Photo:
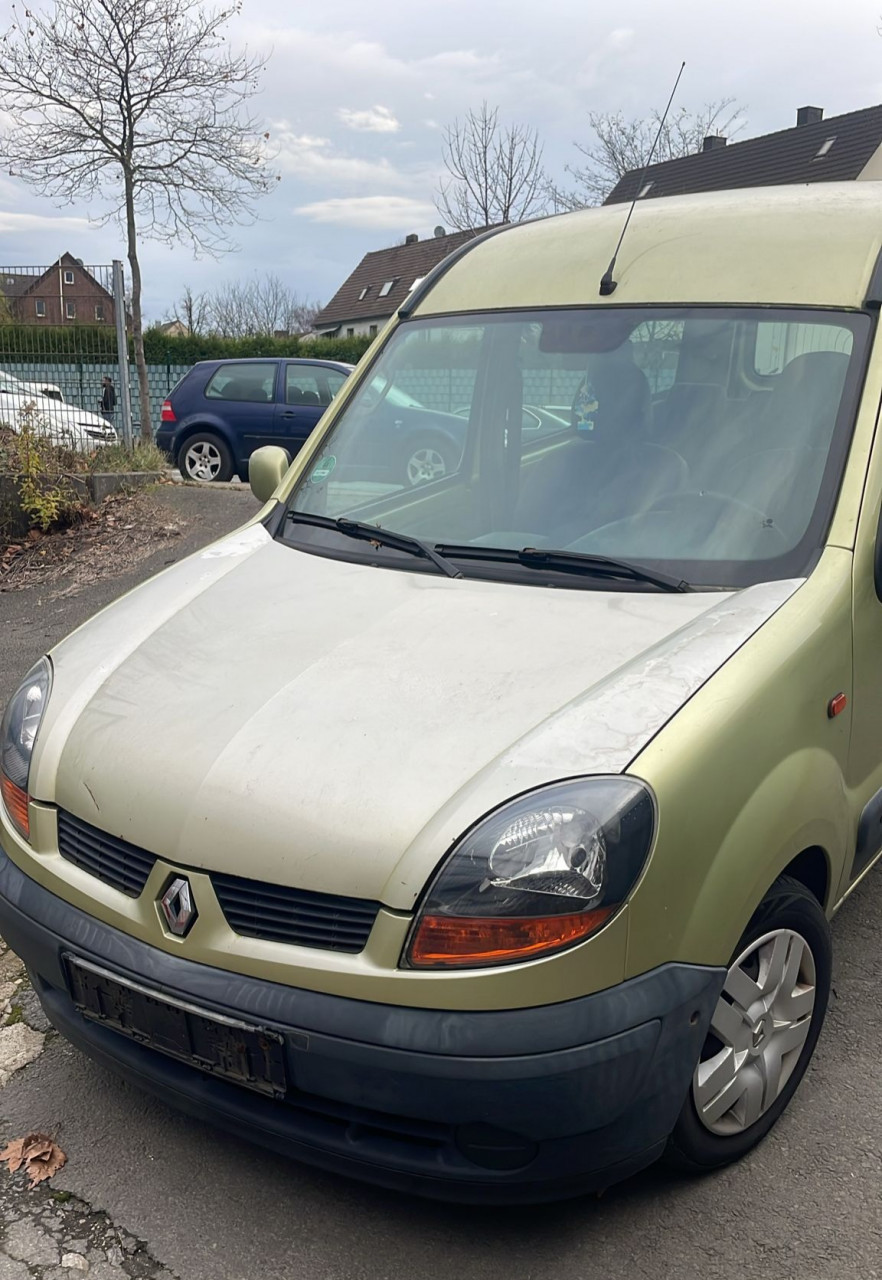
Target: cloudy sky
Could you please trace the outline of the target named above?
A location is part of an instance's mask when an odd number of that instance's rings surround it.
[[[498,105],[505,120],[527,123],[540,131],[548,172],[560,179],[577,139],[588,140],[587,111],[621,111],[630,117],[664,104],[681,59],[687,60],[677,104],[695,110],[709,100],[732,96],[746,107],[745,137],[791,126],[798,105],[821,105],[828,116],[882,102],[882,0],[623,0],[409,0],[339,0],[323,5],[311,0],[244,0],[242,14],[229,28],[232,43],[269,54],[264,90],[257,103],[276,148],[281,182],[260,207],[260,221],[237,232],[238,251],[217,261],[145,242],[142,254],[147,319],[161,319],[172,313],[183,283],[199,289],[271,269],[304,295],[326,301],[365,252],[395,243],[408,233],[429,234],[440,219],[432,203],[441,165],[441,128],[470,106]],[[125,255],[117,230],[90,226],[88,207],[56,208],[13,179],[0,175],[0,265],[50,263],[65,249],[93,264]],[[9,25],[10,0],[0,0],[0,26]]]

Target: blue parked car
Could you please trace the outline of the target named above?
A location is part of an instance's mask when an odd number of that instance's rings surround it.
[[[319,360],[254,358],[200,361],[180,380],[163,404],[156,442],[187,479],[202,481],[229,481],[235,473],[247,481],[249,454],[263,445],[276,444],[295,456],[354,367],[349,364]]]

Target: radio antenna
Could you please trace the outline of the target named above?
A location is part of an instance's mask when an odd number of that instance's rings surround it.
[[[607,270],[600,281],[599,292],[601,296],[609,296],[616,290],[617,282],[613,277],[617,256],[620,250],[639,196],[643,188],[645,176],[651,164],[657,147],[685,65],[683,60],[678,73],[666,107],[661,119],[653,144],[643,168],[620,236]]]

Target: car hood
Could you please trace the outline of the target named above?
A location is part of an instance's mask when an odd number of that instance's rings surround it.
[[[330,560],[273,541],[257,524],[161,575],[88,623],[53,652],[54,686],[33,759],[31,794],[179,865],[225,871],[313,890],[370,898],[407,911],[451,842],[488,809],[525,789],[573,775],[621,771],[676,710],[800,584],[773,583],[732,594],[564,590],[443,577]]]
[[[43,418],[53,427],[62,426],[69,429],[88,426],[104,430],[108,428],[108,422],[100,415],[72,404],[61,402],[40,394],[15,392],[0,393],[0,412],[22,414],[28,406],[33,405],[35,414]]]

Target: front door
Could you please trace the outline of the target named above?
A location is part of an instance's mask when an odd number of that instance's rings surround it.
[[[319,365],[288,363],[284,368],[280,402],[276,407],[276,442],[288,450],[292,457],[296,455],[319,420],[336,392],[345,379],[343,374]]]

